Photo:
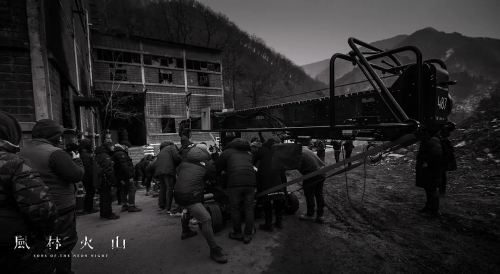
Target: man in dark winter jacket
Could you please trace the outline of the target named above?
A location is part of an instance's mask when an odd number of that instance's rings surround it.
[[[118,184],[121,184],[121,199],[122,205],[121,212],[139,212],[143,210],[139,208],[135,204],[135,198],[136,190],[134,178],[134,167],[131,159],[128,154],[128,148],[132,145],[127,141],[122,141],[121,143],[115,145],[114,153],[112,157],[114,164],[114,171]]]
[[[446,171],[453,171],[457,169],[456,159],[455,157],[454,148],[451,142],[448,137],[450,136],[450,132],[446,126],[439,132],[438,137],[441,141],[442,149],[442,155],[443,159],[442,163],[443,167],[442,174],[442,180],[441,184],[439,188],[439,196],[446,196],[447,176]]]
[[[47,187],[49,188],[49,194],[54,200],[56,204],[58,212],[58,225],[55,232],[55,236],[62,238],[61,245],[56,251],[57,254],[63,256],[57,258],[55,264],[57,271],[63,273],[72,273],[71,268],[72,263],[71,252],[77,243],[76,218],[75,210],[76,202],[76,184],[83,179],[85,171],[78,152],[72,151],[72,156],[57,146],[62,142],[62,135],[65,129],[52,120],[48,119],[42,119],[35,124],[32,130],[32,139],[28,146],[19,153],[22,158],[29,159]]]
[[[188,213],[181,220],[183,231],[181,237],[182,240],[195,236],[197,232],[190,229],[189,225],[190,215],[193,215],[201,226],[201,230],[210,248],[210,258],[219,263],[227,263],[227,258],[223,255],[221,247],[217,245],[213,234],[211,217],[203,205],[204,191],[207,180],[214,180],[216,177],[215,167],[210,163],[210,157],[208,151],[204,148],[196,146],[190,149],[186,157],[177,169],[178,175],[178,180],[175,185],[175,190],[174,195],[177,203],[187,209]]]
[[[159,207],[158,211],[162,211],[166,208],[166,213],[172,216],[180,216],[182,212],[171,212],[173,197],[174,188],[176,180],[176,170],[177,166],[182,162],[181,157],[178,152],[176,147],[172,141],[166,141],[160,144],[160,151],[157,158],[155,165],[155,179],[159,181],[160,187],[160,191],[158,203]]]
[[[96,165],[100,171],[100,173],[97,179],[97,182],[94,182],[97,187],[99,191],[100,201],[99,203],[100,207],[100,218],[104,220],[114,220],[119,219],[119,216],[113,213],[112,208],[111,188],[117,186],[117,181],[115,177],[114,172],[113,164],[111,156],[113,153],[114,147],[111,142],[105,142],[100,146],[96,148],[95,153],[95,157]],[[95,169],[94,172],[98,172]]]
[[[89,214],[98,212],[98,210],[93,208],[93,203],[94,203],[93,199],[95,195],[95,188],[93,182],[93,176],[94,160],[92,154],[92,144],[91,140],[87,139],[80,140],[80,145],[79,150],[81,159],[85,170],[85,174],[82,181],[86,192],[84,202],[84,209],[85,213]]]
[[[259,163],[259,167],[257,173],[257,192],[261,192],[286,182],[286,178],[282,178],[283,173],[272,169],[272,145],[279,143],[279,139],[275,138],[269,138],[264,144],[253,152],[253,161],[254,167],[258,161]],[[260,228],[271,232],[274,230],[272,220],[273,206],[275,213],[275,221],[274,225],[278,228],[283,228],[282,220],[283,214],[283,203],[285,199],[285,189],[281,189],[260,198],[259,202],[263,203],[265,218],[265,223],[260,225]]]
[[[256,189],[256,173],[254,168],[250,145],[246,140],[239,138],[235,138],[232,142],[227,145],[227,149],[222,152],[216,164],[217,173],[219,176],[223,172],[227,173],[230,204],[234,232],[230,233],[229,238],[237,240],[243,240],[246,245],[252,240],[254,225],[254,201]],[[245,214],[245,227],[244,234],[242,233],[240,207],[243,203]]]
[[[324,163],[325,161],[325,145],[323,141],[322,140],[318,140],[317,143],[317,150],[316,148],[317,155]]]
[[[318,175],[303,181],[303,188],[305,199],[306,197],[307,210],[306,214],[301,215],[299,219],[320,222],[324,222],[324,201],[323,190],[324,182],[326,179],[326,174],[320,174]],[[312,151],[307,148],[303,147],[301,165],[299,171],[303,176],[316,171],[324,167],[324,162],[315,155]]]
[[[336,162],[337,164],[340,160],[341,146],[341,145],[338,141],[334,140],[332,140],[330,144],[334,150],[334,154]]]
[[[423,133],[422,137],[417,155],[416,166],[416,186],[419,187],[424,188],[426,195],[426,203],[423,209],[419,210],[419,212],[424,214],[423,216],[428,218],[439,217],[439,196],[437,190],[441,184],[441,179],[443,168],[441,161],[442,161],[442,150],[440,141],[436,135],[438,131],[428,131]]]
[[[352,140],[346,140],[344,144],[345,155],[345,159],[350,158],[352,154],[353,148],[354,150],[354,145]],[[349,163],[348,166],[351,166],[351,163]]]
[[[35,259],[34,255],[47,254],[49,248],[45,239],[54,233],[58,222],[58,216],[55,203],[48,193],[48,189],[42,180],[22,158],[16,155],[19,150],[19,143],[22,137],[21,127],[15,118],[6,112],[0,111],[0,269],[2,273],[53,273],[53,259],[48,256]],[[27,241],[21,244],[19,240]]]

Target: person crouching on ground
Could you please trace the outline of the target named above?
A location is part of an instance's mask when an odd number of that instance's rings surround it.
[[[134,167],[131,159],[128,154],[128,148],[130,147],[130,143],[127,141],[122,141],[121,143],[115,145],[114,153],[112,157],[114,164],[115,177],[119,183],[122,187],[120,195],[122,204],[121,212],[139,212],[143,210],[139,208],[135,205],[135,200],[136,190],[134,178]]]
[[[135,165],[135,173],[136,187],[140,188],[140,187],[144,186],[146,177],[145,172],[147,165],[152,161],[153,157],[152,155],[148,155],[144,157],[143,157],[140,162]]]
[[[325,222],[324,216],[324,202],[323,189],[327,174],[323,173],[303,181],[303,188],[305,199],[306,197],[307,210],[306,214],[301,215],[299,219],[320,222]],[[324,162],[313,152],[307,148],[303,147],[301,165],[299,171],[303,176],[316,171],[324,167]]]
[[[253,164],[250,144],[245,140],[240,138],[236,138],[227,145],[227,149],[222,152],[216,164],[217,173],[219,176],[223,172],[227,173],[228,177],[228,186],[232,221],[234,232],[229,233],[229,238],[242,241],[247,244],[252,240],[254,225],[254,203],[256,188],[256,173]],[[241,220],[240,205],[244,204],[245,220],[245,229],[243,234],[241,228]]]
[[[190,215],[194,216],[201,226],[201,230],[210,248],[210,258],[219,263],[226,263],[227,259],[222,252],[222,248],[218,246],[215,240],[212,228],[212,221],[210,215],[203,205],[204,191],[207,180],[214,180],[216,177],[216,172],[214,167],[210,162],[210,156],[207,150],[197,146],[190,149],[182,163],[177,167],[178,177],[174,190],[174,196],[177,203],[188,210],[188,214],[184,216],[181,220],[183,231],[181,237],[182,240],[198,235],[196,231],[192,231],[189,226]]]
[[[440,140],[436,135],[438,131],[424,131],[417,155],[416,166],[416,186],[419,187],[424,188],[426,195],[426,203],[423,209],[419,210],[420,213],[423,213],[423,217],[430,218],[439,217],[439,196],[437,190],[441,184],[443,166],[441,162],[442,160],[442,149]]]
[[[166,213],[173,217],[179,216],[183,213],[179,212],[177,207],[176,212],[171,212],[174,197],[173,196],[174,188],[176,181],[176,169],[182,160],[174,143],[170,141],[161,142],[159,153],[155,165],[155,173],[154,178],[159,181],[160,186],[160,190],[158,202],[158,211],[161,212],[166,209]]]
[[[260,147],[253,151],[253,161],[254,165],[260,161],[257,173],[257,191],[261,192],[276,186],[280,185],[283,181],[281,172],[272,169],[272,146],[280,141],[276,138],[270,138]],[[285,199],[285,193],[283,188],[259,198],[259,202],[263,203],[265,218],[265,223],[258,226],[262,229],[271,232],[274,230],[272,220],[273,206],[275,213],[275,221],[274,226],[278,228],[283,228],[282,220],[283,214],[283,203]]]

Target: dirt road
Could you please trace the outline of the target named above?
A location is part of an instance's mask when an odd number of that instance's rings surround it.
[[[259,231],[249,245],[229,240],[226,235],[231,231],[230,222],[221,233],[216,234],[216,240],[228,254],[229,264],[219,265],[208,259],[208,249],[202,235],[181,241],[180,220],[156,214],[156,199],[144,196],[144,190],[137,192],[138,205],[145,210],[139,213],[120,213],[121,220],[101,222],[96,214],[78,217],[79,241],[92,237],[92,250],[79,243],[73,252],[77,255],[87,254],[88,258],[74,258],[74,273],[308,273],[500,273],[500,203],[496,195],[500,194],[500,180],[489,180],[496,176],[484,178],[472,173],[461,172],[451,173],[449,195],[441,200],[442,217],[434,220],[423,219],[416,211],[424,205],[424,192],[414,186],[413,164],[408,157],[390,161],[376,167],[368,166],[366,170],[366,187],[364,188],[365,170],[361,167],[347,173],[349,197],[347,196],[345,176],[338,176],[327,180],[325,190],[328,224],[319,224],[298,220],[298,214],[285,217],[283,230],[271,233]],[[113,249],[111,240],[118,236],[126,241],[126,249]],[[90,254],[107,254],[107,258],[90,258]],[[300,192],[301,212],[305,209],[305,201]],[[486,193],[475,185],[491,186]],[[331,163],[332,153],[327,152],[327,161]],[[115,211],[119,211],[119,206],[114,206]],[[256,225],[260,224],[263,220],[257,220]]]

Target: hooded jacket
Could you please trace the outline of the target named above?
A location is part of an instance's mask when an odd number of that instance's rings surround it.
[[[194,147],[189,152],[177,169],[178,177],[174,189],[174,196],[177,203],[182,206],[186,206],[203,202],[204,192],[207,180],[214,180],[216,177],[216,172],[214,166],[210,163],[208,151],[206,151],[199,147]]]
[[[229,143],[226,150],[224,150],[217,161],[216,165],[217,175],[221,175],[224,170],[228,177],[228,182],[227,187],[248,186],[256,187],[256,173],[253,166],[253,158],[251,152],[250,144],[245,140],[240,138],[236,138]]]
[[[260,161],[259,166],[257,173],[257,193],[271,188],[286,182],[286,178],[282,178],[281,172],[272,169],[272,146],[277,142],[273,139],[269,139],[259,148],[253,154],[253,165]],[[277,200],[285,198],[285,194],[283,190],[278,190],[263,197],[262,200]]]
[[[113,163],[111,157],[113,153],[111,150],[112,143],[107,142],[96,148],[95,153],[95,160],[100,167],[103,175],[101,182],[106,182],[110,186],[115,186],[117,181],[114,175]]]
[[[128,154],[121,146],[117,144],[115,148],[114,152],[112,156],[112,159],[114,163],[114,169],[115,177],[117,181],[128,181],[134,177],[134,166],[131,159]]]
[[[141,161],[135,165],[135,177],[136,181],[142,181],[145,179],[146,173],[146,168],[148,165],[152,160],[152,156],[149,155],[141,159]]]
[[[18,149],[17,144],[21,141],[22,132],[20,127],[14,117],[9,114],[4,112],[0,112],[0,248],[4,248],[11,249],[14,244],[12,238],[19,232],[29,235],[29,232],[33,230],[44,236],[52,234],[57,224],[58,218],[57,209],[55,204],[48,193],[48,189],[39,176],[23,159],[15,154]]]
[[[157,154],[157,159],[155,165],[155,172],[154,177],[157,178],[164,175],[175,176],[176,174],[176,170],[177,166],[181,163],[182,159],[177,150],[176,146],[171,141],[165,141],[160,146],[160,151],[158,155]]]

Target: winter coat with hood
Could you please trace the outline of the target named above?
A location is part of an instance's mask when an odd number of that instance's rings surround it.
[[[30,231],[35,231],[44,236],[52,234],[56,226],[58,219],[57,209],[55,203],[48,193],[48,188],[39,176],[28,164],[25,160],[15,153],[20,149],[17,145],[21,140],[22,134],[21,128],[19,124],[13,116],[5,112],[0,112],[0,249],[6,248],[12,251],[12,246],[14,246],[13,238],[15,233],[23,232],[27,236]]]
[[[220,175],[223,171],[227,174],[228,178],[227,188],[233,187],[246,186],[256,187],[256,173],[253,164],[253,158],[250,145],[246,140],[240,138],[236,138],[228,144],[227,149],[222,152],[216,164],[217,175]]]
[[[188,206],[197,203],[203,203],[204,191],[207,180],[214,180],[216,177],[215,167],[211,164],[209,152],[199,147],[193,147],[182,162],[177,169],[178,177],[174,189],[174,196],[177,203],[181,206]]]
[[[100,184],[105,183],[110,186],[115,186],[117,182],[114,173],[113,162],[111,156],[113,152],[111,147],[113,146],[111,142],[105,142],[100,146],[96,148],[95,153],[95,160],[101,169],[103,177],[101,177]]]
[[[72,211],[76,205],[76,184],[82,180],[85,172],[82,161],[78,158],[74,159],[65,151],[58,147],[59,138],[64,133],[64,128],[53,121],[49,119],[42,119],[37,122],[32,130],[32,141],[18,154],[24,158],[30,160],[33,167],[39,174],[45,184],[49,189],[49,193],[55,202],[58,210],[59,215]]]
[[[437,136],[431,133],[429,136],[420,142],[420,146],[417,154],[416,161],[416,186],[423,188],[438,188],[441,184],[441,178],[443,169],[442,160],[442,152],[441,143]]]
[[[117,181],[128,181],[134,177],[134,166],[131,158],[129,157],[128,152],[125,151],[121,145],[117,144],[114,147],[114,152],[112,158],[114,165],[114,169],[115,177]]]
[[[253,161],[254,165],[260,161],[259,166],[257,173],[257,193],[271,188],[286,182],[286,177],[282,179],[282,172],[278,171],[272,169],[272,146],[278,142],[274,139],[269,139],[259,148],[253,152]],[[279,200],[285,198],[285,194],[283,190],[279,190],[262,197],[261,200]]]
[[[164,141],[160,146],[160,151],[158,155],[157,154],[157,159],[155,165],[155,173],[153,177],[158,178],[165,175],[174,176],[176,175],[176,167],[180,164],[182,160],[174,143],[169,141]]]

